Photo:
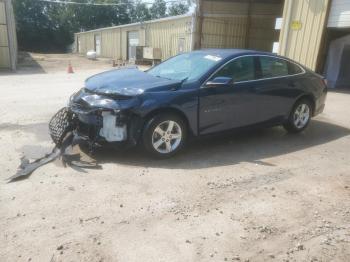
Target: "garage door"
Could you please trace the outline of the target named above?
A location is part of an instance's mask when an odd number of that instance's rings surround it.
[[[350,28],[350,0],[333,0],[332,3],[329,16],[328,25],[329,28]]]
[[[136,59],[136,46],[139,46],[139,32],[137,31],[132,31],[128,32],[128,59]]]

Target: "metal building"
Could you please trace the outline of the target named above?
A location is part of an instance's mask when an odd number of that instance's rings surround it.
[[[99,29],[75,34],[75,48],[76,52],[83,54],[90,50],[95,50],[98,56],[108,57],[123,60],[128,60],[135,57],[135,50],[132,46],[146,46],[161,49],[162,59],[165,59],[175,55],[182,51],[187,51],[191,50],[192,15],[184,15],[144,22]]]
[[[0,0],[0,69],[10,69],[15,70],[17,61],[17,42],[16,35],[15,22],[12,5],[11,0]]]
[[[222,1],[214,0],[200,0],[197,12],[197,17],[199,17],[200,24],[197,28],[197,46],[202,47],[219,45],[225,47],[236,47],[272,51],[274,45],[278,47],[276,51],[280,54],[291,58],[315,70],[324,31],[326,16],[327,16],[329,0],[243,0]],[[213,38],[210,35],[219,30],[220,34],[215,33]],[[218,30],[218,25],[221,25]]]
[[[320,73],[324,72],[327,58],[332,41],[350,34],[350,0],[197,0],[197,6],[194,14],[157,20],[135,24],[108,28],[76,34],[77,51],[84,54],[87,50],[94,49],[103,56],[127,60],[130,56],[129,47],[133,45],[148,46],[161,49],[163,53],[162,58],[167,58],[180,52],[203,48],[244,48],[275,52],[295,60]],[[344,59],[350,59],[350,48],[344,47]]]

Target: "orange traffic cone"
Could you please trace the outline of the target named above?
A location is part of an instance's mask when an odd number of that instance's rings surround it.
[[[69,60],[68,66],[67,73],[72,74],[70,73],[74,73],[72,66],[70,61]]]

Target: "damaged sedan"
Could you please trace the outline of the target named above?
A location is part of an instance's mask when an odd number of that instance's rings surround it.
[[[157,157],[169,157],[181,150],[189,137],[200,136],[247,126],[260,125],[269,126],[282,125],[290,132],[301,132],[307,127],[312,117],[322,112],[324,108],[327,90],[326,84],[321,76],[288,59],[268,53],[236,49],[226,50],[215,49],[195,51],[176,56],[144,72],[134,68],[119,69],[106,72],[88,78],[83,88],[71,96],[67,110],[70,116],[69,125],[75,135],[88,141],[92,145],[111,145],[117,147],[127,147],[142,144],[149,153]]]

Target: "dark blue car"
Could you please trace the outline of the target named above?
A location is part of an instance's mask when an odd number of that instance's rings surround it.
[[[183,148],[189,136],[200,136],[242,127],[261,125],[267,126],[282,125],[290,132],[300,132],[308,126],[311,118],[324,110],[327,91],[326,84],[321,76],[286,58],[263,52],[233,49],[229,50],[214,49],[196,51],[176,56],[144,72],[134,68],[129,68],[110,71],[93,76],[86,80],[85,87],[71,97],[68,108],[73,114],[75,134],[95,144],[103,145],[108,144],[117,146],[142,144],[149,153],[159,157],[171,156]]]

